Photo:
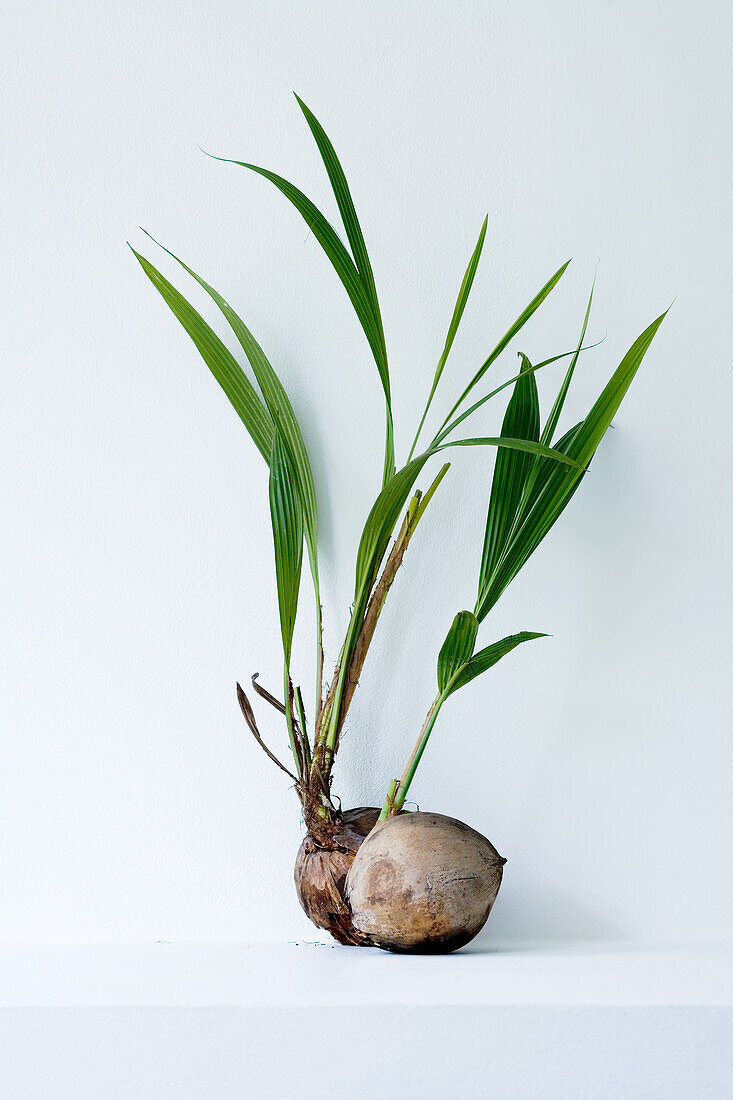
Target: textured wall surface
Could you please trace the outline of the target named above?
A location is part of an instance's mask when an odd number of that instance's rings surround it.
[[[300,218],[263,179],[204,157],[198,147],[280,170],[336,216],[318,154],[290,90],[297,89],[324,122],[348,173],[372,258],[390,351],[399,456],[404,458],[441,347],[461,276],[486,211],[490,221],[481,269],[436,402],[436,416],[551,272],[572,255],[571,269],[514,348],[541,359],[574,345],[597,260],[601,259],[591,337],[608,339],[582,361],[567,417],[582,415],[633,339],[676,296],[676,302],[582,488],[558,526],[482,628],[482,641],[527,628],[553,635],[524,648],[448,703],[412,790],[421,807],[457,815],[487,834],[509,861],[489,933],[504,940],[705,940],[730,936],[730,685],[730,180],[730,7],[664,2],[324,2],[30,2],[7,14],[3,73],[2,386],[3,613],[0,718],[0,940],[263,940],[314,936],[296,904],[290,873],[301,830],[295,797],[246,733],[232,685],[257,670],[266,684],[280,681],[279,638],[264,464],[194,349],[124,246],[127,237],[184,288],[183,278],[137,230],[142,224],[218,287],[253,328],[289,389],[310,447],[320,496],[327,658],[332,665],[347,620],[357,539],[380,479],[383,411],[377,373],[342,288]],[[473,601],[493,456],[473,451],[458,454],[394,586],[349,722],[334,786],[346,805],[377,801],[404,761],[434,690],[434,658],[454,612]],[[295,649],[302,681],[310,686],[310,600],[305,595]],[[476,416],[475,434],[498,428],[502,401]],[[517,361],[509,354],[493,370],[498,381],[510,377]],[[284,731],[263,714],[263,731],[283,747]],[[545,407],[559,374],[542,379]],[[201,292],[189,296],[214,321]]]

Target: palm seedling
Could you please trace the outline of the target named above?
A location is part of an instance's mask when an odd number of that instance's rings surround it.
[[[346,944],[374,944],[396,950],[450,950],[468,941],[484,924],[500,886],[503,860],[484,837],[450,817],[404,810],[405,801],[430,735],[448,698],[522,644],[545,635],[525,630],[477,648],[478,630],[502,594],[559,517],[577,489],[665,314],[657,318],[634,342],[585,418],[558,437],[558,424],[579,357],[585,349],[592,290],[574,349],[533,364],[523,353],[517,375],[478,396],[486,374],[562,278],[567,262],[551,275],[466,384],[429,442],[424,441],[425,424],[474,281],[488,224],[484,221],[463,279],[427,399],[406,461],[396,462],[388,356],[373,273],[347,181],[330,140],[310,109],[298,99],[325,166],[346,236],[346,244],[322,213],[299,189],[277,174],[246,162],[230,161],[266,178],[299,210],[342,282],[371,350],[384,394],[386,426],[381,490],[369,511],[358,546],[352,612],[328,689],[324,691],[322,608],[319,588],[317,495],[306,446],[291,402],[259,343],[228,302],[184,262],[168,253],[206,292],[224,316],[242,350],[252,378],[184,296],[144,257],[133,250],[143,269],[193,341],[243,423],[269,469],[269,496],[283,655],[282,695],[277,697],[252,677],[252,691],[283,715],[292,761],[288,767],[262,740],[251,701],[237,684],[238,700],[249,728],[270,759],[289,776],[302,806],[306,832],[296,863],[295,878],[300,901],[312,921]],[[458,611],[437,656],[437,691],[402,775],[387,785],[383,807],[342,811],[332,799],[332,773],[346,719],[384,603],[415,532],[450,464],[442,464],[423,493],[414,487],[433,459],[456,447],[494,448],[496,454],[474,609]],[[305,547],[315,598],[315,692],[311,713],[290,661]],[[509,386],[511,394],[499,435],[484,437],[457,433],[466,420]],[[563,359],[568,361],[557,397],[543,424],[540,412],[535,372]]]

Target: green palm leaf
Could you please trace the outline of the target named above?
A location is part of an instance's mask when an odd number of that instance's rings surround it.
[[[497,451],[487,517],[478,588],[480,594],[491,576],[504,549],[508,535],[512,529],[528,475],[533,463],[539,460],[527,453],[502,448]],[[522,372],[515,385],[502,425],[502,436],[539,441],[540,427],[540,411],[536,381],[528,358],[522,354]]]
[[[273,172],[250,163],[228,158],[215,159],[245,167],[269,180],[296,208],[323,249],[345,288],[371,349],[384,390],[386,406],[386,430],[384,484],[394,472],[394,435],[391,404],[391,392],[388,366],[380,313],[375,313],[373,302],[361,272],[335,230],[322,213],[305,194],[287,180]]]
[[[477,243],[471,257],[462,282],[446,338],[444,348],[438,363],[428,398],[410,450],[409,458],[411,458],[416,446],[458,329],[474,280],[483,247],[488,221],[488,214],[482,225]]]
[[[542,633],[524,631],[507,637],[477,652],[467,661],[459,672],[454,676],[445,693],[446,697],[465,685],[494,665],[513,649],[524,642],[538,638],[548,636]]]
[[[354,603],[355,609],[361,606],[370,592],[396,522],[415,482],[431,454],[425,453],[412,460],[392,477],[380,492],[371,509],[364,526],[357,554],[356,575]]]
[[[283,648],[286,666],[290,663],[293,636],[297,610],[302,561],[303,531],[303,512],[300,494],[280,430],[275,428],[270,464],[269,495],[274,547],[278,600]]]
[[[394,527],[410,492],[420,472],[429,458],[440,451],[453,447],[464,446],[493,446],[537,455],[578,468],[577,461],[555,449],[546,447],[534,441],[501,437],[478,437],[451,441],[432,447],[406,464],[383,488],[372,507],[362,533],[357,557],[355,605],[359,605],[371,588]]]
[[[321,124],[313,113],[300,97],[294,93],[318,147],[331,184],[354,260],[371,309],[373,324],[372,336],[367,333],[384,388],[387,410],[387,433],[384,476],[384,483],[395,472],[393,426],[391,404],[391,391],[386,346],[380,308],[372,269],[363,235],[345,174],[332,144]]]
[[[381,330],[381,317],[372,268],[346,177],[331,142],[317,118],[299,96],[294,95],[306,119],[316,142],[329,178],[355,262],[372,307],[375,321]],[[386,351],[382,332],[381,345],[386,362]]]
[[[241,368],[224,344],[200,315],[190,304],[152,264],[130,247],[146,274],[190,336],[204,360],[247,429],[256,446],[269,464],[274,432],[272,418]]]
[[[435,442],[439,443],[454,431],[457,426],[502,391],[515,383],[523,373],[535,373],[547,366],[552,364],[564,358],[577,355],[579,349],[575,349],[553,356],[534,365],[523,365],[519,373],[513,376],[477,401],[444,427],[436,437]],[[592,344],[581,347],[580,352],[591,350],[604,341],[598,341]],[[519,356],[523,361],[527,358],[520,352]],[[550,442],[544,438],[540,441],[544,443]]]
[[[256,339],[239,316],[224,298],[200,276],[168,249],[158,243],[147,231],[142,230],[202,286],[216,304],[230,325],[251,366],[272,418],[276,421],[297,478],[302,497],[305,533],[311,569],[316,587],[318,582],[317,549],[318,520],[315,487],[311,467],[302,433],[287,393]]]
[[[611,423],[642,361],[667,313],[666,309],[659,317],[652,322],[636,340],[623,359],[582,424],[577,437],[570,452],[584,467],[588,466],[600,442]]]
[[[448,688],[453,678],[469,662],[474,650],[479,623],[474,614],[469,611],[461,611],[456,615],[439,654],[437,666],[437,676],[439,692],[444,693]]]
[[[541,496],[553,472],[555,463],[544,459],[538,459],[537,464],[526,484],[518,514],[511,533],[512,538],[516,533],[520,523],[532,510],[536,502]],[[567,454],[582,425],[582,420],[567,431],[554,445],[554,449]],[[578,488],[587,470],[579,473],[574,485],[573,492]]]
[[[442,424],[439,434],[443,431],[465,399],[482,378],[486,372],[513,339],[529,320],[559,281],[570,263],[568,259],[545,284],[511,326],[473,377],[451,409]]]
[[[392,782],[379,820],[383,820],[390,814],[401,810],[438,716],[446,699],[458,689],[494,665],[519,644],[545,635],[537,633],[525,632],[505,638],[471,656],[479,623],[470,612],[461,612],[456,618],[441,651],[441,658],[445,657],[443,670],[439,661],[438,671],[439,691],[429,710],[417,741],[401,779]],[[461,661],[461,650],[467,659]]]
[[[555,431],[583,344],[591,310],[595,283],[594,278],[577,347],[569,366],[559,392],[542,433],[541,441],[550,446]]]
[[[491,446],[516,451],[547,458],[564,466],[570,466],[580,471],[584,470],[580,462],[570,454],[564,454],[557,448],[551,448],[531,440],[526,439],[503,437],[478,437],[453,440],[433,447],[425,454],[430,455],[449,448],[459,446]]]
[[[522,505],[514,531],[477,605],[476,613],[479,620],[484,617],[547,534],[571,499],[583,475],[582,471],[554,465],[546,468]],[[565,451],[586,469],[620,405],[658,329],[666,315],[666,310],[638,338],[631,347],[585,419],[568,432],[556,449]]]

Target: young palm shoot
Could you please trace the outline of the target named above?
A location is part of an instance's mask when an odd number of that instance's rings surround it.
[[[296,861],[295,878],[300,903],[314,923],[344,944],[371,944],[398,951],[450,951],[469,941],[485,923],[499,888],[504,861],[485,837],[452,818],[403,809],[419,764],[445,702],[523,643],[546,635],[525,630],[476,649],[479,629],[498,599],[559,517],[579,485],[664,316],[653,322],[632,346],[584,420],[553,442],[568,391],[585,344],[592,294],[575,349],[533,364],[522,353],[520,372],[468,404],[469,397],[554,288],[568,266],[565,262],[543,285],[463,387],[428,446],[419,443],[473,286],[488,228],[485,219],[466,270],[427,398],[404,464],[397,462],[387,349],[373,271],[344,170],[324,129],[302,99],[296,98],[320,152],[347,242],[307,196],[282,176],[244,161],[216,158],[248,169],[271,182],[301,214],[343,285],[370,348],[385,401],[385,438],[380,490],[367,516],[358,547],[350,618],[325,698],[322,611],[319,582],[317,493],[306,446],[294,409],[280,380],[253,334],[225,299],[172,252],[162,249],[205,291],[229,325],[245,359],[240,363],[197,310],[146,258],[133,249],[142,269],[188,334],[230,402],[269,469],[269,498],[283,655],[282,700],[251,678],[254,693],[283,716],[292,765],[288,767],[261,737],[252,703],[238,683],[237,698],[248,727],[269,758],[290,777],[302,807],[306,833]],[[387,597],[417,528],[449,469],[448,462],[432,473],[425,492],[415,487],[435,457],[453,447],[491,448],[496,455],[474,609],[458,612],[437,656],[437,691],[401,777],[389,782],[383,807],[337,808],[332,797],[333,770],[347,717]],[[298,608],[304,543],[315,597],[315,697],[310,718],[298,677],[293,675],[293,640]],[[455,437],[460,425],[510,385],[513,389],[499,434]],[[552,408],[542,428],[535,373],[563,359],[571,359]]]

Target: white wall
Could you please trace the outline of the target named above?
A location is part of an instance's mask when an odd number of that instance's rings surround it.
[[[569,415],[583,413],[632,340],[676,295],[676,301],[583,487],[556,530],[484,626],[485,641],[517,629],[545,629],[554,637],[521,650],[447,706],[413,790],[422,807],[453,813],[486,832],[510,861],[490,934],[505,939],[721,939],[730,934],[730,548],[730,6],[643,2],[386,2],[33,3],[6,12],[3,259],[4,344],[2,486],[5,500],[2,755],[0,787],[0,937],[7,940],[259,940],[314,936],[297,906],[289,875],[301,831],[295,797],[250,739],[237,709],[232,685],[254,671],[279,684],[279,643],[263,463],[201,361],[124,246],[127,237],[184,284],[136,228],[142,223],[226,293],[258,335],[289,388],[310,446],[320,494],[327,654],[332,663],[348,614],[357,539],[381,472],[382,409],[376,372],[342,289],[297,214],[263,180],[205,158],[196,146],[279,169],[332,212],[327,180],[290,89],[304,96],[329,130],[351,180],[380,291],[392,365],[399,454],[404,456],[482,216],[491,216],[482,268],[442,386],[441,409],[552,270],[572,254],[571,270],[516,347],[540,358],[573,346],[597,258],[602,257],[591,336],[609,336],[581,367]],[[454,611],[472,604],[492,459],[476,452],[458,455],[397,581],[355,703],[335,781],[345,804],[376,801],[404,761],[433,690],[434,658]],[[305,683],[311,682],[307,599],[297,645]],[[284,744],[281,728],[263,714],[266,734]],[[475,428],[496,428],[499,404]],[[509,377],[516,360],[506,356],[495,377]]]

